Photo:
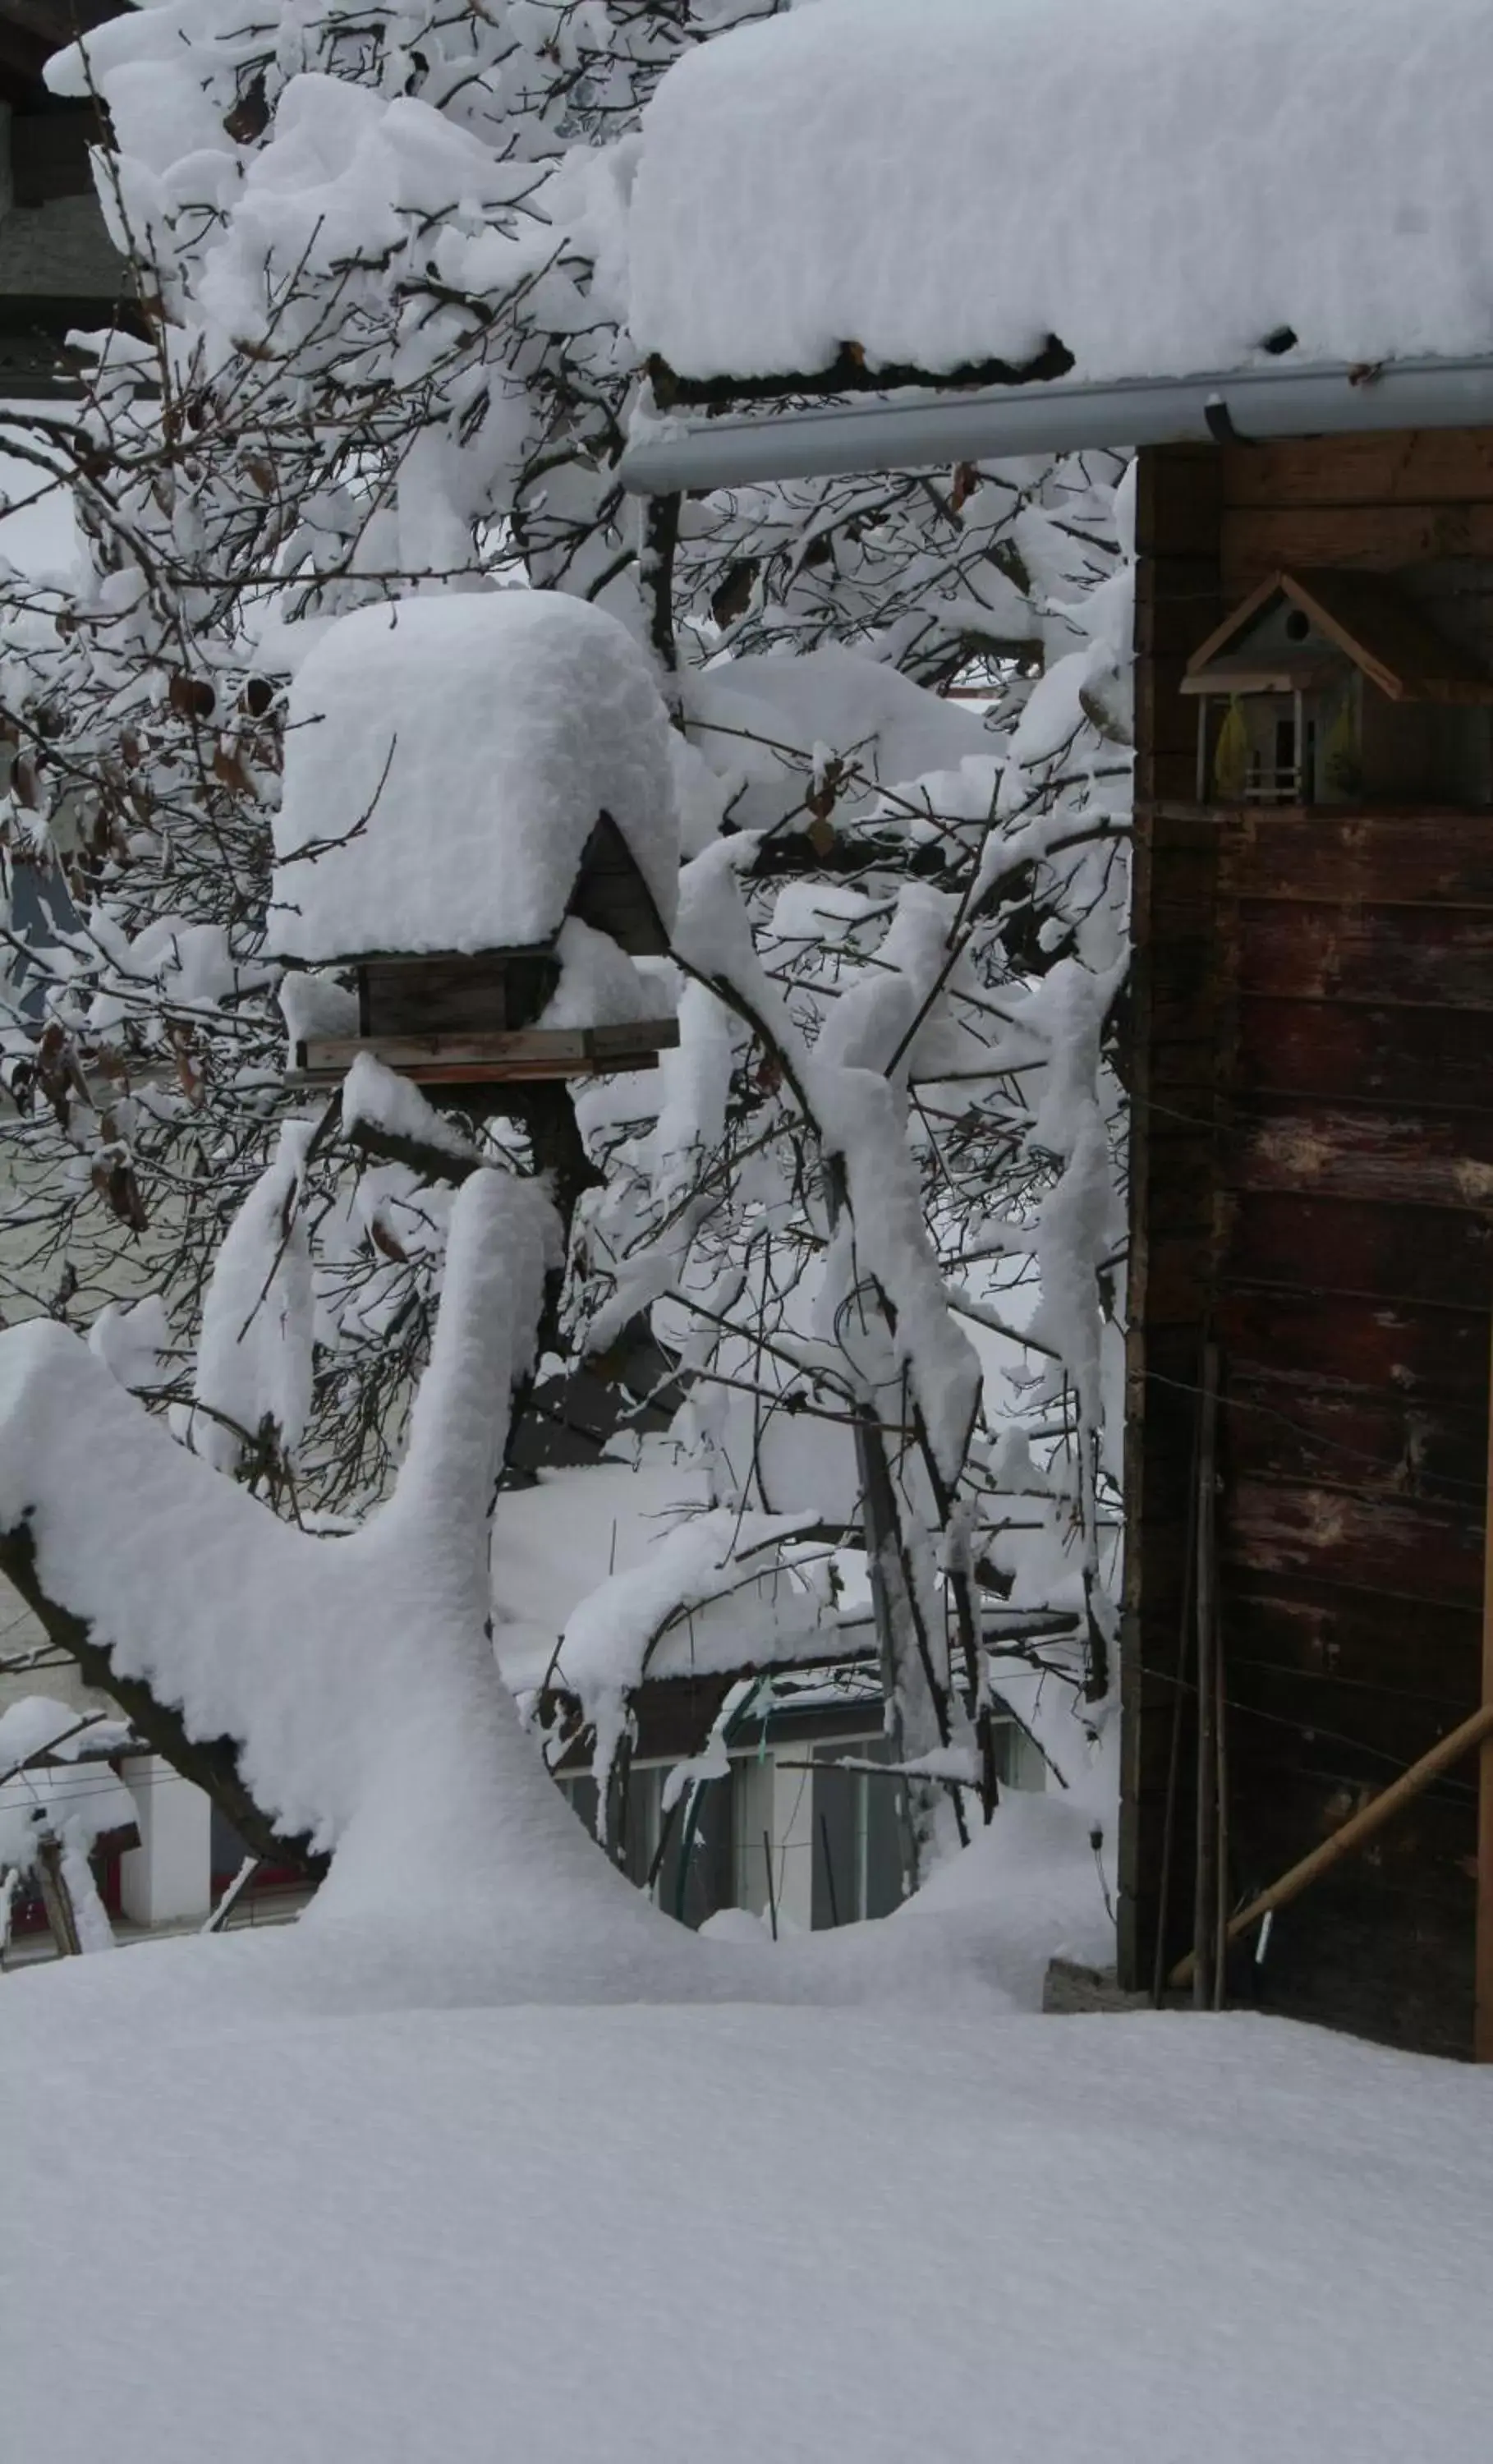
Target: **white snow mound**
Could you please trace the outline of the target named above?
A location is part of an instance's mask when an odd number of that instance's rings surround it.
[[[5,2308],[6,2409],[14,2453],[123,2464],[411,2464],[709,2458],[709,2464],[925,2464],[1012,2457],[1037,2464],[1469,2464],[1484,2448],[1493,2386],[1486,2289],[1493,2254],[1493,2078],[1249,2016],[1050,2019],[922,2010],[468,2008],[349,2016],[162,2014],[149,1981],[162,1948],[11,1978],[0,2063],[0,2141],[13,2267]],[[57,2324],[75,2321],[59,2373]]]

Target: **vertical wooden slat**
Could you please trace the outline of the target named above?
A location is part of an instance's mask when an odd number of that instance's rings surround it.
[[[1197,1471],[1196,1605],[1197,1630],[1197,1813],[1194,1926],[1194,2001],[1201,2010],[1219,2007],[1219,1693],[1217,1540],[1219,1357],[1217,1345],[1210,1339],[1204,1344]]]
[[[1210,1129],[1217,1044],[1215,962],[1217,832],[1203,816],[1175,825],[1156,810],[1160,798],[1193,794],[1195,714],[1177,692],[1187,654],[1218,622],[1219,480],[1216,449],[1189,446],[1143,451],[1137,467],[1136,795],[1131,1031],[1131,1261],[1128,1338],[1126,1597],[1122,1655],[1122,1804],[1120,1833],[1119,1964],[1128,1988],[1147,1991],[1158,1961],[1185,1947],[1191,1924],[1192,1711],[1179,1698],[1175,1673],[1179,1639],[1189,1616],[1196,1399],[1213,1221]],[[1175,1888],[1166,1889],[1167,1864],[1175,1862]]]
[[[1490,1737],[1482,1746],[1480,1761],[1480,1799],[1475,1967],[1475,2060],[1493,2063],[1493,1741]],[[1488,1448],[1488,1479],[1485,1507],[1482,1683],[1482,1704],[1493,1704],[1493,1395],[1490,1391]]]

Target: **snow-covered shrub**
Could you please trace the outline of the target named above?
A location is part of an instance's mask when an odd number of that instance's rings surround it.
[[[480,1156],[523,1171],[544,1160],[520,1120],[458,1125],[369,1156],[355,1106],[302,1118],[283,1089],[286,1031],[347,1007],[338,984],[281,979],[266,919],[288,718],[331,622],[372,604],[438,595],[480,627],[494,588],[540,586],[594,601],[646,644],[675,721],[671,780],[687,853],[674,983],[683,1041],[658,1076],[604,1083],[577,1102],[584,1153],[564,1182],[570,1265],[544,1331],[552,1355],[600,1354],[647,1313],[687,1392],[675,1436],[707,1469],[716,1509],[809,1521],[823,1550],[869,1567],[889,1686],[908,1756],[955,1755],[992,1802],[991,1690],[1021,1701],[1060,1759],[1103,1726],[1111,1690],[1114,1324],[1120,1284],[1119,1095],[1108,1057],[1124,957],[1127,582],[1112,457],[736,490],[636,512],[615,467],[643,376],[626,335],[622,247],[630,129],[663,68],[765,0],[494,0],[477,9],[241,10],[234,0],[170,0],[100,28],[53,72],[60,89],[101,93],[116,135],[99,187],[142,284],[148,342],[113,335],[91,348],[80,414],[16,437],[77,495],[82,544],[67,578],[10,587],[0,655],[11,776],[0,823],[9,867],[45,882],[45,921],[13,939],[4,1067],[21,1110],[6,1132],[26,1228],[4,1268],[22,1305],[85,1320],[127,1279],[165,1308],[147,1386],[205,1448],[296,1513],[363,1514],[389,1484],[429,1335],[454,1181]],[[926,1835],[961,1800],[940,1786],[921,1808]],[[1082,1710],[1068,1741],[1051,1701]]]

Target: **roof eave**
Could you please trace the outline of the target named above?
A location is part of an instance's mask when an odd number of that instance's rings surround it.
[[[1212,375],[1093,384],[1060,381],[952,392],[906,393],[753,414],[654,418],[640,423],[620,465],[624,487],[642,495],[879,471],[920,469],[1041,453],[1197,441],[1260,441],[1314,435],[1493,425],[1493,354],[1476,357],[1394,361],[1367,368],[1339,363],[1262,366]]]

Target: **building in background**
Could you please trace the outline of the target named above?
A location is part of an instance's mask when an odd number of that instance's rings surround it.
[[[61,349],[68,331],[108,325],[118,314],[124,292],[124,267],[107,233],[89,168],[89,146],[99,140],[100,120],[93,105],[61,100],[49,95],[41,77],[50,55],[121,11],[118,0],[0,0],[0,399],[26,399],[67,390]]]

